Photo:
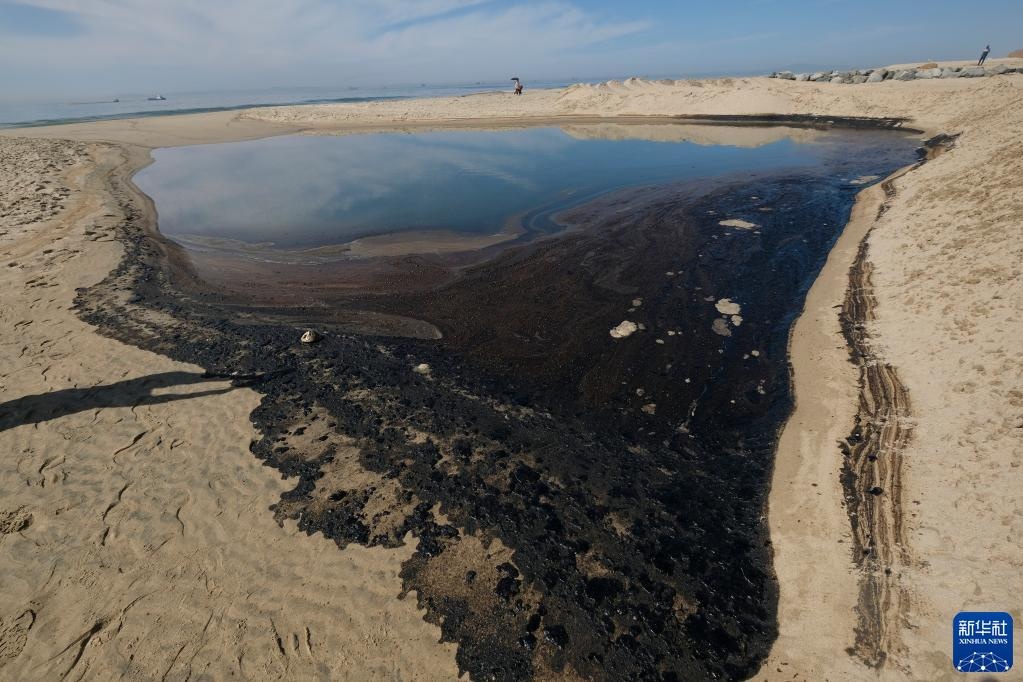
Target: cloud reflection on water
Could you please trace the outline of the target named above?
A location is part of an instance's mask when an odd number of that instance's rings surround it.
[[[440,131],[412,134],[396,133],[337,136],[292,136],[237,143],[161,149],[154,152],[155,162],[137,175],[136,183],[156,201],[161,231],[170,236],[231,239],[250,243],[271,241],[282,247],[306,247],[345,242],[358,237],[401,231],[445,230],[489,235],[500,231],[509,217],[533,208],[627,186],[711,176],[742,170],[761,170],[817,164],[828,145],[797,144],[790,129],[763,129],[743,134],[738,129],[692,126],[616,126],[604,124],[566,128],[539,128],[498,131]],[[798,142],[816,141],[823,133],[799,130]]]

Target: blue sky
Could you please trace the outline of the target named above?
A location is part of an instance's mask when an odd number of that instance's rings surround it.
[[[503,80],[512,72],[529,80],[592,79],[633,75],[668,76],[760,73],[786,68],[801,70],[973,57],[989,42],[996,57],[1023,46],[1023,0],[989,0],[980,7],[959,1],[790,0],[612,1],[552,0],[525,2],[513,0],[21,0],[0,2],[0,99],[39,96],[55,97],[149,91],[465,82]]]

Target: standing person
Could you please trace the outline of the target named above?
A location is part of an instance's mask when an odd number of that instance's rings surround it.
[[[987,45],[982,52],[982,53],[978,62],[978,66],[983,65],[987,58],[990,52],[990,45]]]
[[[521,95],[523,90],[522,84],[519,78],[511,78],[515,82],[515,86],[514,91],[516,95]]]

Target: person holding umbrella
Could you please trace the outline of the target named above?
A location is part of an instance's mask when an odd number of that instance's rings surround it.
[[[515,82],[515,87],[514,91],[516,95],[521,95],[523,90],[522,83],[518,77],[514,77],[510,79]]]

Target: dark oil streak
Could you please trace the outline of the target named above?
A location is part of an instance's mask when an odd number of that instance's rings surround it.
[[[894,179],[882,183],[885,197],[878,209],[874,224],[864,235],[849,273],[849,283],[840,316],[841,328],[850,350],[850,360],[858,367],[860,392],[854,426],[850,435],[840,444],[844,457],[841,479],[852,531],[853,558],[860,571],[855,645],[848,650],[866,665],[879,669],[885,665],[889,654],[899,643],[898,628],[909,607],[907,592],[900,582],[897,568],[910,560],[905,537],[902,492],[903,451],[912,437],[912,407],[907,390],[894,366],[884,360],[872,347],[868,327],[876,318],[877,301],[872,284],[873,266],[869,259],[869,239],[878,221],[887,211],[896,194]],[[955,136],[939,135],[925,143],[926,155],[915,167],[952,147]]]
[[[875,319],[876,302],[871,283],[872,266],[868,259],[868,243],[864,238],[850,272],[849,286],[842,311],[842,328],[854,362],[859,368],[861,389],[854,430],[842,445],[845,457],[842,478],[852,529],[854,559],[860,569],[860,594],[857,607],[858,622],[853,653],[869,666],[878,668],[883,666],[892,643],[894,619],[903,607],[904,593],[893,570],[901,558],[904,546],[901,492],[902,451],[911,437],[912,429],[905,425],[911,414],[909,396],[894,367],[886,363],[872,351],[866,325]]]
[[[822,129],[830,129],[837,127],[852,129],[866,129],[873,130],[880,129],[901,130],[905,132],[919,133],[923,131],[905,125],[912,119],[904,118],[887,118],[844,116],[828,116],[809,114],[755,114],[751,115],[733,114],[694,114],[690,115],[678,115],[673,118],[704,124],[720,125],[769,126],[781,126],[806,127]]]

